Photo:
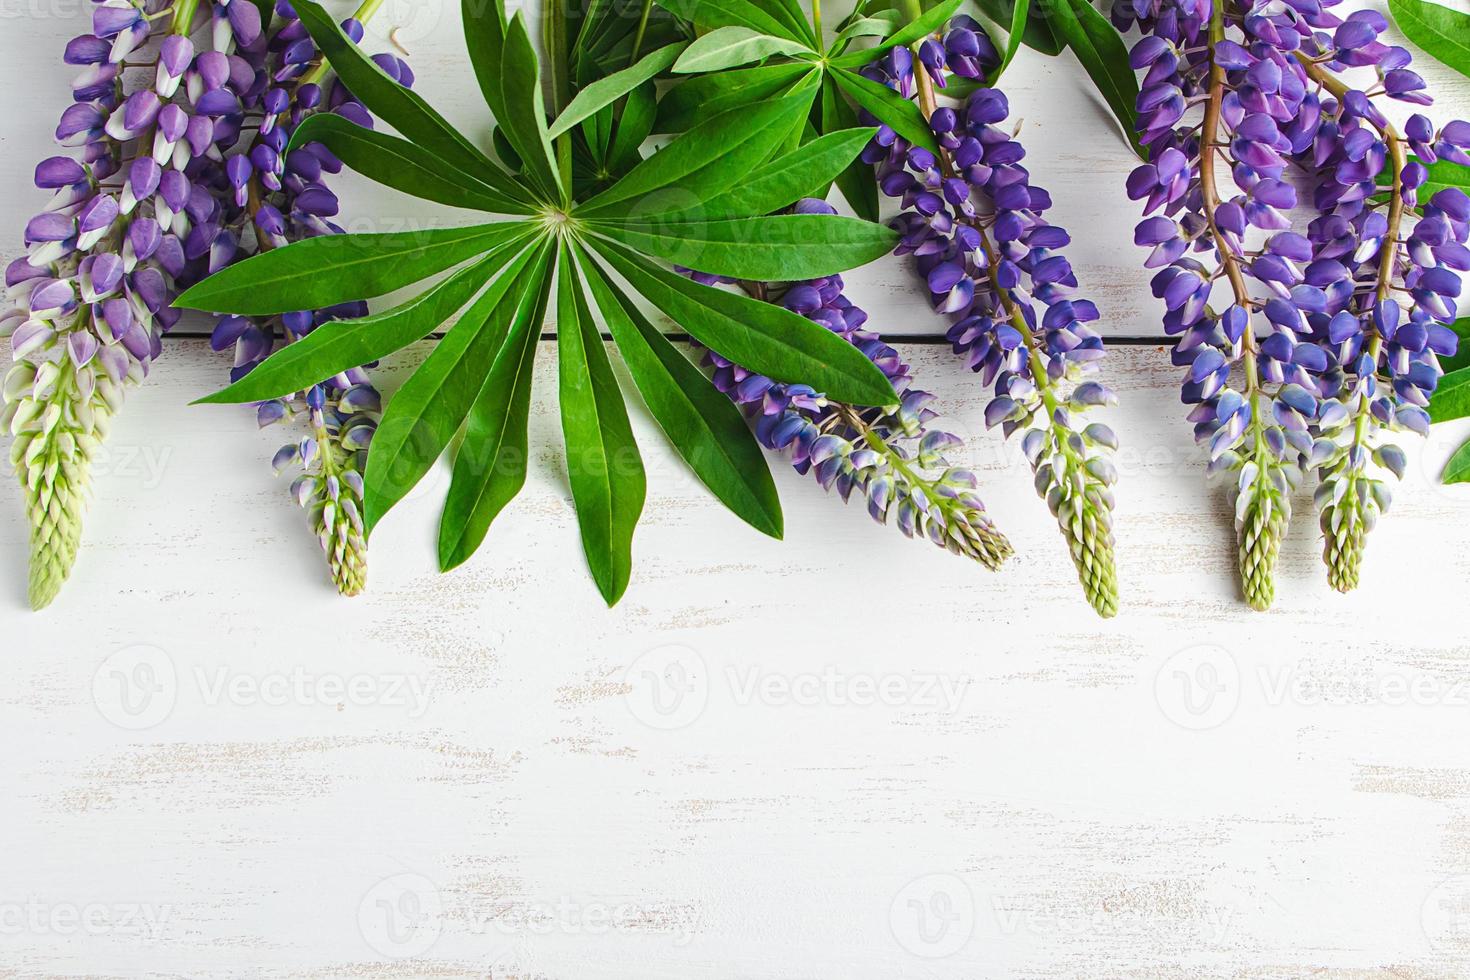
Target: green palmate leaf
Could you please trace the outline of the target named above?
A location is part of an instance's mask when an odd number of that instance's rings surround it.
[[[644,402],[669,439],[702,482],[736,515],[764,534],[781,538],[783,526],[779,499],[763,453],[737,408],[647,320],[634,302],[610,281],[579,247],[578,257],[595,300]]]
[[[697,340],[747,369],[782,381],[806,383],[836,400],[858,405],[889,405],[898,399],[883,373],[859,350],[821,326],[784,308],[703,285],[658,267],[624,247],[603,238],[593,246],[639,293]]]
[[[450,486],[440,522],[438,548],[441,571],[447,571],[463,563],[481,544],[493,520],[524,486],[529,452],[527,428],[534,362],[552,277],[548,263],[553,252],[548,241],[543,256],[521,287],[509,327],[467,415],[464,434],[455,456]]]
[[[717,29],[697,39],[679,57],[673,69],[676,73],[689,74],[707,72],[746,65],[776,54],[799,54],[810,50],[804,43],[761,33],[739,26],[729,26]]]
[[[336,113],[317,113],[307,118],[292,136],[292,147],[313,141],[322,143],[348,166],[373,180],[416,197],[452,206],[502,214],[532,214],[531,206],[452,167],[433,154],[406,140],[359,126]]]
[[[1467,442],[1458,447],[1447,463],[1441,474],[1441,482],[1447,484],[1465,483],[1470,481],[1470,442]]]
[[[856,67],[870,62],[878,54],[900,45],[910,45],[938,31],[950,20],[964,0],[944,0],[926,11],[872,48],[845,54],[834,60],[834,64],[847,68]]]
[[[994,87],[1013,60],[1025,38],[1025,33],[1028,23],[1031,4],[1028,0],[1024,2],[1016,2],[1011,15],[1007,37],[1000,64],[996,66],[986,79],[987,85]]]
[[[798,79],[815,71],[809,62],[784,62],[775,64],[735,70],[700,76],[681,83],[670,91],[660,100],[654,129],[658,132],[682,132],[697,124],[727,111],[772,98],[786,90]]]
[[[564,249],[561,259],[557,305],[560,409],[566,446],[568,475],[584,550],[592,575],[609,606],[616,603],[625,590],[630,576],[632,536],[645,500],[646,478],[621,393],[568,251]]]
[[[211,312],[264,315],[319,308],[376,297],[412,284],[498,246],[524,238],[530,226],[523,222],[504,222],[456,228],[374,234],[330,235],[307,239],[262,253],[226,268],[185,291],[173,304],[177,307]]]
[[[665,215],[667,219],[692,220],[712,220],[750,215],[764,215],[781,209],[805,196],[825,197],[823,191],[857,156],[875,132],[871,126],[833,131],[814,139],[758,168],[743,181],[722,194],[713,197],[691,210]],[[865,182],[876,189],[870,166]]]
[[[766,102],[718,116],[684,134],[636,166],[613,187],[592,198],[577,210],[579,215],[606,217],[638,206],[645,214],[685,209],[729,189],[770,156],[804,110],[799,97]]]
[[[1139,91],[1135,74],[1129,63],[1127,47],[1117,29],[1086,0],[1036,0],[1040,9],[1048,18],[1049,26],[1066,41],[1121,125],[1130,144],[1140,156],[1144,154],[1136,139],[1136,113],[1135,106]]]
[[[859,217],[872,221],[879,220],[878,190],[872,167],[855,155],[835,179],[845,199]],[[848,131],[858,123],[857,116],[830,76],[824,76],[821,88],[820,118],[822,130],[828,134],[824,140]],[[826,194],[815,194],[822,197]]]
[[[1410,40],[1438,60],[1470,77],[1470,15],[1427,0],[1389,0],[1388,7],[1397,25]]]
[[[549,195],[566,198],[548,134],[537,59],[525,26],[523,12],[518,12],[507,27],[500,66],[500,78],[503,114],[495,118],[524,163],[529,177]]]
[[[413,298],[390,309],[361,318],[333,320],[319,326],[300,339],[280,349],[244,377],[220,391],[197,401],[201,403],[247,403],[286,396],[356,367],[378,360],[420,339],[450,318],[518,254],[529,238],[529,232],[522,239],[501,246]]]
[[[938,147],[933,134],[918,106],[885,86],[846,69],[838,69],[832,74],[835,81],[852,99],[912,144],[937,152]]]
[[[482,293],[392,398],[374,437],[365,477],[364,520],[369,531],[388,510],[412,489],[438,458],[468,414],[508,330],[522,294],[543,280],[552,250],[546,242],[526,252]]]
[[[1430,418],[1434,422],[1443,422],[1470,416],[1470,368],[1462,368],[1446,374],[1441,378],[1432,396],[1429,407]]]
[[[593,231],[627,244],[643,254],[657,256],[677,265],[716,275],[761,281],[810,279],[851,269],[888,254],[898,241],[898,233],[882,225],[853,218],[823,214],[792,214],[689,222],[671,221],[655,225],[590,223]]]
[[[548,134],[553,140],[595,113],[638,88],[674,63],[686,46],[683,42],[665,46],[649,54],[631,67],[599,79],[583,88],[557,117]]]
[[[660,0],[660,5],[678,17],[696,24],[705,30],[729,26],[739,26],[760,33],[813,44],[814,40],[803,18],[793,16],[790,8],[782,4],[771,4],[769,9],[746,0]]]
[[[312,0],[300,0],[292,5],[309,33],[345,86],[376,116],[391,125],[406,138],[467,173],[477,173],[494,165],[419,96],[392,79],[343,33],[331,15]]]

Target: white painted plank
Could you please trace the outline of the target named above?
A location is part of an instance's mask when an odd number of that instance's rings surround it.
[[[1123,613],[1105,624],[1081,603],[1059,541],[1015,454],[977,424],[984,393],[939,346],[906,348],[981,473],[989,504],[1021,554],[995,575],[882,527],[778,467],[789,532],[784,544],[747,531],[695,486],[639,413],[634,424],[650,466],[649,514],[635,541],[635,580],[619,608],[604,610],[583,569],[560,461],[550,346],[540,359],[530,483],[465,568],[438,576],[431,549],[441,473],[375,536],[369,594],[350,602],[332,596],[299,515],[265,465],[276,436],[255,433],[248,411],[185,405],[217,382],[224,365],[198,342],[177,341],[120,416],[75,578],[49,612],[23,612],[22,519],[13,493],[0,502],[0,630],[7,651],[0,730],[11,749],[0,829],[9,846],[0,905],[0,961],[18,973],[639,977],[1297,976],[1310,970],[1454,977],[1470,968],[1465,924],[1470,667],[1458,600],[1468,575],[1463,488],[1435,488],[1427,478],[1464,430],[1448,429],[1415,458],[1395,511],[1373,537],[1360,593],[1336,597],[1324,585],[1312,519],[1299,518],[1283,554],[1278,609],[1254,615],[1234,595],[1227,514],[1203,481],[1161,348],[1119,348],[1110,363],[1124,401],[1114,418],[1124,440],[1119,526]],[[67,909],[120,918],[135,903],[164,918],[156,934],[65,934]]]

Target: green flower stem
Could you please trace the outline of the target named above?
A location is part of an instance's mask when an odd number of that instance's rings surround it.
[[[330,69],[329,63],[318,54],[315,64],[297,79],[296,88],[309,84],[320,84]],[[373,18],[386,0],[364,0],[350,17],[365,25]],[[197,3],[199,0],[181,0],[181,2],[188,2]]]

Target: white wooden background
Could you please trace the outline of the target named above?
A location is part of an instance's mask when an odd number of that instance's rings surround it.
[[[435,573],[432,532],[447,474],[438,471],[375,535],[369,593],[351,602],[333,596],[300,515],[266,465],[278,435],[256,432],[248,411],[185,404],[220,383],[227,365],[184,328],[122,414],[97,477],[84,554],[64,595],[41,615],[23,609],[25,529],[17,492],[0,493],[0,800],[0,975],[480,976],[497,978],[1456,977],[1470,975],[1470,652],[1464,621],[1470,574],[1470,489],[1439,487],[1433,477],[1467,427],[1443,426],[1413,460],[1394,510],[1372,539],[1359,593],[1340,597],[1326,588],[1307,500],[1281,554],[1277,608],[1253,614],[1237,599],[1223,492],[1206,487],[1162,344],[1118,345],[1106,363],[1120,395],[1119,617],[1099,622],[1082,603],[1061,543],[1017,453],[979,423],[985,394],[939,344],[903,345],[981,474],[988,503],[1020,553],[995,575],[880,527],[777,464],[789,535],[777,543],[748,530],[706,496],[639,414],[651,485],[631,589],[616,610],[605,610],[583,568],[560,455],[550,346],[539,362],[531,479],[474,560],[448,577]],[[1071,63],[1022,54],[1009,83],[1038,181],[1054,191],[1084,281],[1118,337],[1155,336],[1156,319],[1121,182],[1131,163]],[[14,255],[23,221],[43,198],[25,187],[67,92],[58,51],[89,13],[83,0],[7,0],[4,60],[0,222]],[[390,0],[382,21],[399,25],[425,93],[467,124],[478,118],[452,4]],[[888,334],[934,334],[937,325],[901,263],[886,260],[851,277],[854,292]],[[445,218],[346,178],[344,200],[354,229]],[[1449,109],[1470,110],[1470,85],[1440,70],[1431,79]],[[419,349],[389,363],[388,388],[423,354]]]

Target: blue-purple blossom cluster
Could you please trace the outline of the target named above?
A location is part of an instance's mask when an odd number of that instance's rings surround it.
[[[1428,98],[1405,50],[1379,41],[1387,21],[1370,10],[1339,17],[1317,0],[1126,0],[1112,12],[1120,28],[1137,23],[1144,35],[1131,54],[1133,67],[1145,72],[1138,101],[1140,134],[1151,160],[1129,176],[1128,193],[1156,215],[1139,224],[1135,241],[1151,249],[1155,295],[1165,302],[1165,330],[1178,336],[1173,359],[1187,370],[1182,391],[1199,440],[1209,445],[1211,472],[1234,472],[1241,572],[1247,599],[1256,609],[1268,607],[1274,595],[1273,566],[1290,513],[1290,494],[1307,468],[1315,469],[1329,581],[1341,591],[1357,585],[1364,536],[1390,502],[1388,486],[1371,472],[1370,462],[1400,475],[1404,454],[1379,436],[1392,428],[1428,429],[1427,401],[1440,375],[1438,358],[1454,351],[1453,320],[1460,272],[1470,267],[1465,221],[1470,201],[1452,187],[1419,201],[1427,160],[1464,160],[1470,127],[1456,121],[1439,130],[1418,114],[1400,134],[1373,101],[1379,95],[1424,105]],[[1354,89],[1340,73],[1372,66],[1374,84]],[[1301,235],[1288,212],[1304,203],[1316,212]],[[1308,175],[1312,200],[1300,201],[1288,168]],[[1236,193],[1220,195],[1216,164],[1229,168]]]
[[[1112,527],[1115,435],[1102,423],[1082,424],[1082,413],[1115,400],[1113,393],[1093,376],[1104,353],[1101,337],[1088,325],[1100,316],[1095,305],[1074,295],[1078,280],[1061,250],[1071,240],[1065,230],[1045,221],[1050,195],[1030,180],[1021,143],[999,125],[1010,115],[1006,95],[995,88],[979,87],[958,107],[938,105],[934,90],[946,87],[948,74],[975,81],[997,61],[995,50],[976,21],[958,16],[941,39],[929,38],[918,47],[919,72],[910,51],[897,47],[865,73],[904,95],[916,94],[937,143],[937,152],[909,142],[884,125],[864,153],[886,195],[900,199],[903,209],[895,224],[902,235],[898,253],[915,255],[935,309],[953,318],[948,336],[955,350],[995,393],[985,412],[988,426],[1000,425],[1007,436],[1022,432],[1022,447],[1034,470],[1036,487],[1058,520],[1089,601],[1100,614],[1110,617],[1118,608]]]
[[[326,69],[304,26],[286,0],[278,0],[271,28],[243,44],[238,36],[230,56],[248,63],[254,83],[240,91],[229,89],[246,130],[254,128],[254,137],[232,146],[223,158],[225,219],[220,233],[234,251],[242,243],[251,254],[306,238],[343,232],[331,219],[338,212],[338,200],[324,181],[343,166],[323,145],[313,142],[286,152],[291,134],[309,114],[329,110],[371,129],[371,115],[335,80],[325,90],[320,81]],[[355,596],[365,586],[365,544],[361,514],[363,465],[381,407],[379,395],[360,366],[289,397],[259,403],[256,414],[261,427],[293,419],[304,424],[304,435],[280,448],[272,462],[278,472],[294,464],[303,469],[292,485],[292,495],[306,508],[340,592]],[[277,344],[295,341],[325,321],[366,315],[366,303],[356,302],[324,310],[300,311],[274,317],[223,316],[210,341],[216,350],[234,349],[235,358],[230,377],[234,382],[264,360]],[[394,80],[409,86],[414,79],[410,68],[398,57],[384,53],[373,59]],[[342,26],[352,40],[362,40],[363,24],[350,17]]]
[[[758,440],[769,450],[788,453],[797,473],[810,473],[825,490],[835,489],[846,502],[856,490],[862,497],[873,520],[886,524],[891,516],[905,536],[924,536],[935,544],[995,570],[1013,553],[1007,538],[996,529],[979,496],[974,472],[950,464],[945,454],[964,445],[957,436],[927,426],[936,415],[928,406],[935,396],[913,387],[911,371],[895,349],[865,328],[868,314],[845,297],[843,279],[835,275],[809,281],[751,286],[758,296],[819,323],[859,349],[881,369],[901,398],[898,405],[886,408],[861,408],[833,402],[807,385],[782,383],[747,370],[710,350],[705,355],[715,385],[752,418]],[[807,198],[796,205],[798,213],[836,213],[826,202]],[[709,285],[721,280],[694,272],[693,277]]]
[[[30,602],[37,609],[51,602],[70,573],[79,542],[90,465],[129,386],[141,380],[160,349],[160,336],[179,316],[169,305],[180,281],[198,274],[200,265],[190,261],[191,229],[210,206],[207,193],[194,194],[173,161],[206,152],[212,144],[208,120],[197,121],[170,103],[194,63],[194,47],[186,35],[193,6],[178,8],[152,0],[106,0],[93,6],[93,33],[69,41],[63,58],[81,70],[72,85],[74,102],[61,115],[55,138],[72,154],[47,158],[36,167],[35,184],[53,194],[44,211],[27,222],[24,254],[5,270],[9,310],[0,321],[0,330],[10,335],[14,364],[6,378],[4,419],[14,436],[11,457],[26,496],[31,542]],[[123,78],[146,45],[158,49],[145,84],[125,96]]]
[[[44,606],[58,592],[75,558],[89,464],[127,385],[141,380],[161,348],[161,336],[179,317],[170,304],[180,290],[257,249],[332,230],[337,202],[319,178],[341,166],[319,147],[308,146],[281,159],[291,127],[321,102],[321,89],[301,76],[319,71],[314,47],[287,5],[278,6],[273,29],[250,0],[204,0],[208,36],[198,41],[199,0],[102,0],[93,6],[92,32],[69,41],[64,61],[81,69],[55,135],[73,154],[48,158],[37,167],[36,184],[54,192],[51,202],[25,228],[26,255],[6,269],[11,310],[1,322],[16,362],[5,382],[6,419],[16,437],[11,454],[26,493],[32,529],[31,603]],[[359,391],[367,379],[358,372],[295,400],[315,427],[310,449],[330,442],[352,453],[366,443],[377,394]],[[216,346],[237,345],[237,375],[269,352],[271,325],[232,321],[216,333]],[[350,558],[332,561],[339,586],[361,582],[361,547]],[[333,104],[356,121],[365,119],[361,108],[334,92]],[[320,450],[303,458],[326,489]],[[407,71],[395,58],[379,62],[397,78]],[[262,422],[287,413],[262,406]],[[332,420],[344,407],[347,413],[333,432]],[[324,314],[308,313],[301,329]],[[344,507],[341,524],[356,508]]]

